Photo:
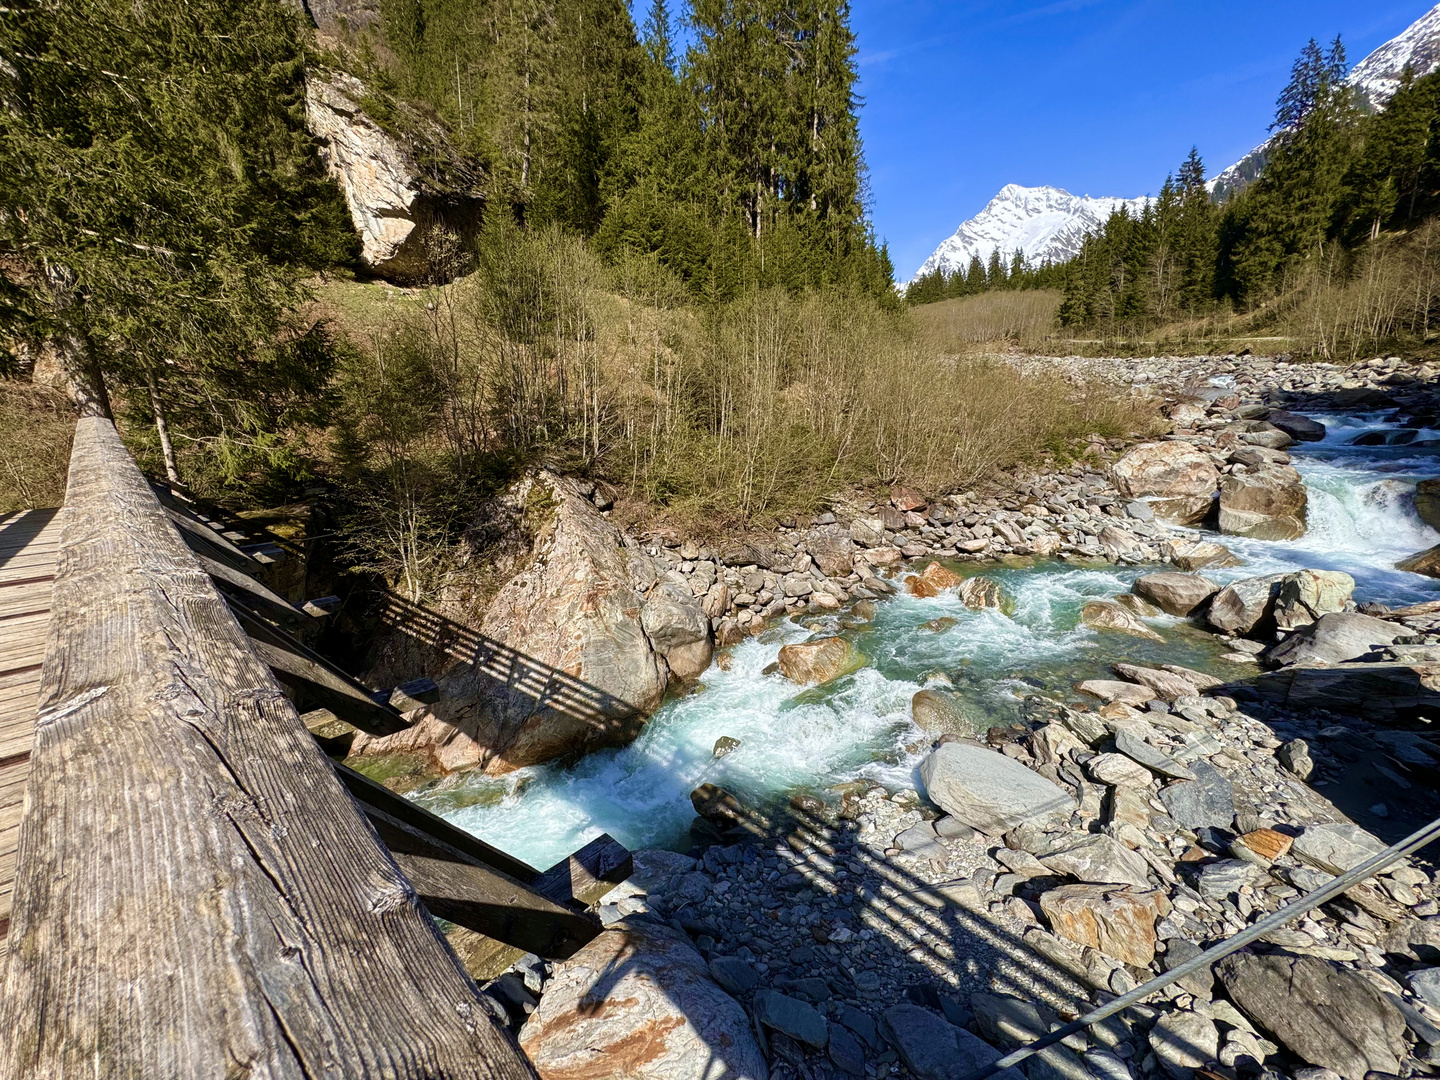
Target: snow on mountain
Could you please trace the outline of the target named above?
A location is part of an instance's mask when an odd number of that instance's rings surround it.
[[[961,224],[956,233],[941,243],[915,274],[915,279],[940,269],[947,275],[967,269],[973,256],[987,264],[992,253],[998,250],[1007,265],[1018,248],[1032,265],[1063,261],[1077,254],[1086,235],[1099,229],[1111,214],[1123,206],[1138,214],[1147,200],[1080,196],[1049,186],[1029,188],[1013,184],[1005,186],[978,215]]]
[[[1411,67],[1416,77],[1424,76],[1440,67],[1440,5],[1436,5],[1399,35],[1378,47],[1352,68],[1345,82],[1357,90],[1367,106],[1376,111],[1383,109],[1397,90],[1406,67]],[[1221,198],[1246,186],[1257,178],[1264,164],[1270,139],[1207,182],[1210,190]]]

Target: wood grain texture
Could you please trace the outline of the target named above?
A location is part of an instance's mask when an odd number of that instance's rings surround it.
[[[349,1078],[531,1080],[535,1075],[507,1033],[495,1024],[417,897],[354,804],[205,574],[178,536],[107,420],[86,416],[77,426],[24,819],[0,1014],[0,1075],[12,1080],[89,1076],[161,1080],[231,1080]]]
[[[0,518],[0,570],[8,573],[0,585],[0,953],[8,936],[25,787],[27,781],[51,601],[53,575],[58,551],[62,515],[56,509],[26,511]]]

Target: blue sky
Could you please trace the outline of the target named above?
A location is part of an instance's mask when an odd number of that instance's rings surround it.
[[[1390,0],[1191,0],[851,0],[859,50],[862,134],[870,173],[872,215],[878,235],[889,243],[898,279],[906,280],[939,242],[982,208],[1005,183],[1058,186],[1078,194],[1134,197],[1155,192],[1195,144],[1212,175],[1263,140],[1294,57],[1311,35],[1324,42],[1342,33],[1352,63],[1420,17],[1431,4]]]

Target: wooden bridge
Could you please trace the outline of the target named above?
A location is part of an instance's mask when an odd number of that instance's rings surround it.
[[[257,580],[262,565],[222,520],[145,481],[108,419],[85,417],[78,422],[64,510],[28,512],[0,520],[0,1026],[0,1077],[224,1078],[521,1078],[535,1075],[508,1032],[488,1011],[470,974],[495,974],[523,951],[564,959],[601,929],[588,907],[630,872],[629,853],[605,836],[542,874],[326,757],[315,734],[348,727],[385,735],[406,726],[402,713],[303,643],[316,608],[295,606]],[[436,917],[457,925],[448,940]]]

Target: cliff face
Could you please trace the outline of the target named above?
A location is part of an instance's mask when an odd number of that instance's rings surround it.
[[[432,231],[437,228],[462,233],[476,225],[483,203],[482,175],[478,167],[454,150],[441,126],[401,106],[394,107],[406,133],[399,136],[381,125],[364,107],[368,89],[359,79],[344,73],[314,68],[307,79],[306,127],[320,141],[322,160],[341,187],[362,242],[362,262],[371,273],[398,283],[416,283],[433,279],[437,271],[429,257]]]

